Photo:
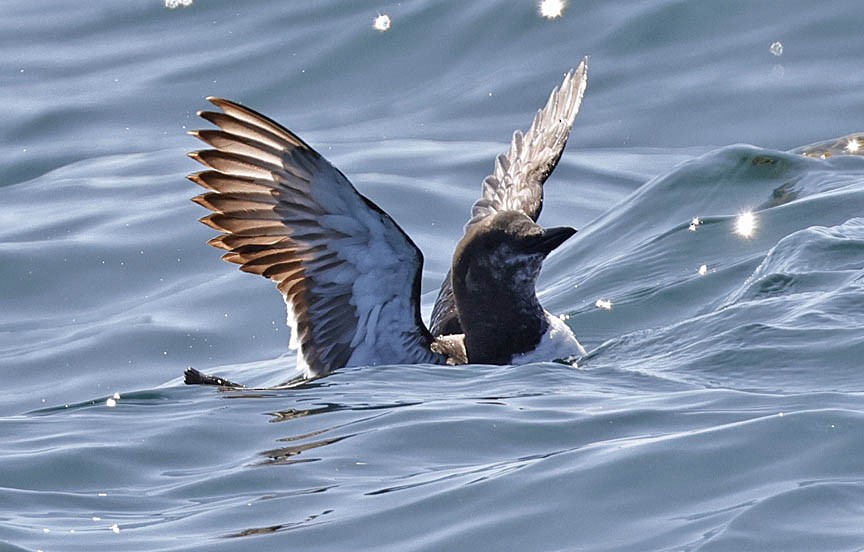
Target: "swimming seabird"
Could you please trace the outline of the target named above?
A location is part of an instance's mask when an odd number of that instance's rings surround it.
[[[544,184],[562,155],[587,83],[587,59],[567,73],[525,133],[515,131],[509,150],[495,158],[494,172],[483,181],[482,197],[476,201],[433,310],[430,330],[420,316],[420,281],[424,255],[388,213],[357,191],[344,175],[294,133],[265,116],[227,99],[207,98],[222,111],[198,113],[218,128],[190,133],[212,147],[189,155],[209,169],[187,177],[208,190],[193,200],[213,212],[200,221],[222,233],[207,243],[225,251],[224,260],[240,265],[241,270],[273,279],[287,304],[292,348],[298,349],[298,365],[307,379],[320,377],[346,366],[393,364],[514,364],[561,359],[586,353],[568,326],[559,318],[542,309],[534,287],[544,258],[577,231],[570,227],[544,228],[536,223],[542,208]],[[189,369],[186,382],[230,383]]]

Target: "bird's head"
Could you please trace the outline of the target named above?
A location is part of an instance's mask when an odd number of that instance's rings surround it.
[[[569,227],[544,228],[519,211],[503,211],[478,222],[472,226],[457,246],[454,256],[453,265],[454,290],[462,285],[462,291],[474,294],[484,288],[488,291],[506,289],[522,294],[529,293],[534,298],[534,286],[543,261],[547,255],[576,233],[576,229]]]

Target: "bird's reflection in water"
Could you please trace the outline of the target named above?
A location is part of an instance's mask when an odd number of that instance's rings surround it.
[[[321,458],[311,457],[297,458],[301,453],[339,442],[345,439],[355,436],[357,434],[350,434],[341,436],[302,443],[293,444],[288,446],[271,449],[260,453],[264,459],[254,465],[285,465],[298,463],[313,462],[321,460]],[[283,438],[279,441],[292,441],[306,437],[309,435],[293,437]],[[326,430],[316,433],[324,433]]]
[[[300,528],[307,527],[313,524],[317,518],[332,513],[334,509],[328,509],[319,513],[310,515],[302,521],[298,522],[279,524],[263,527],[245,529],[235,533],[224,535],[225,538],[234,538],[270,534]],[[315,523],[324,523],[324,521],[319,521]]]
[[[367,422],[386,415],[396,408],[421,404],[417,400],[383,404],[365,404],[349,406],[331,402],[317,402],[308,408],[291,408],[268,413],[271,423],[295,421],[315,415],[339,412],[360,412],[377,411],[372,415],[367,415],[313,431],[279,438],[278,442],[289,443],[289,445],[266,450],[258,454],[264,458],[252,466],[273,465],[286,465],[318,461],[320,457],[305,456],[299,459],[298,456],[308,451],[334,444],[358,434],[357,431],[335,435],[325,438],[319,438],[328,433],[340,433],[348,427]],[[280,396],[284,393],[267,390],[243,390],[229,392],[225,397],[230,399],[271,398]]]

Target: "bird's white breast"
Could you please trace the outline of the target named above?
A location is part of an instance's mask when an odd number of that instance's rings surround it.
[[[549,323],[549,327],[537,346],[533,350],[523,353],[514,355],[510,363],[515,365],[549,361],[585,355],[586,352],[566,323],[556,316],[546,312],[546,317]]]

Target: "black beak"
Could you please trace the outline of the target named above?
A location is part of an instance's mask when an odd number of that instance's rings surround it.
[[[571,227],[554,227],[545,229],[543,233],[535,238],[527,247],[530,251],[547,255],[562,244],[578,231]]]

